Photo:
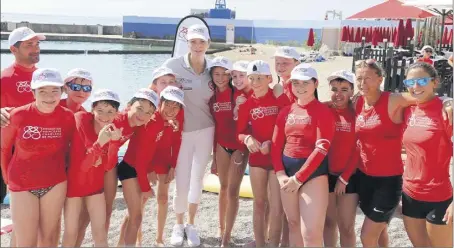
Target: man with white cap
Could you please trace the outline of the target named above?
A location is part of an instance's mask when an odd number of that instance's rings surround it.
[[[15,59],[14,63],[9,67],[2,70],[0,82],[0,95],[1,119],[0,124],[2,128],[9,124],[9,112],[12,108],[22,106],[31,102],[34,100],[33,96],[31,92],[30,83],[33,73],[36,69],[35,64],[39,62],[40,49],[39,44],[40,40],[45,40],[45,35],[37,34],[32,30],[26,27],[22,27],[14,30],[10,33],[8,41],[9,43],[11,53],[14,55]]]
[[[189,27],[187,37],[188,41],[189,53],[177,58],[172,58],[165,62],[163,66],[171,69],[178,74],[177,81],[181,83],[184,91],[184,102],[186,106],[184,112],[184,123],[181,147],[176,169],[176,193],[172,204],[176,214],[176,224],[173,228],[171,240],[171,244],[178,246],[183,244],[185,233],[187,237],[189,246],[196,246],[200,245],[200,239],[194,222],[198,207],[201,198],[203,186],[203,176],[207,165],[210,159],[213,146],[214,130],[214,123],[210,111],[208,103],[213,94],[213,90],[208,86],[211,80],[209,70],[209,63],[205,56],[210,44],[210,35],[207,26],[197,24]],[[188,224],[184,225],[184,215],[189,210]],[[187,187],[192,184],[195,187]]]
[[[292,103],[296,100],[292,92],[292,86],[289,81],[291,72],[296,65],[300,64],[300,55],[295,48],[287,46],[282,46],[277,48],[275,53],[273,57],[275,60],[275,70],[279,78],[279,82],[274,86],[273,90],[276,96],[278,96],[283,93],[290,99]]]

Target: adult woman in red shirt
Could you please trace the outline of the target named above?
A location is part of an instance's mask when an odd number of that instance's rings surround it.
[[[291,74],[292,91],[298,101],[280,110],[274,130],[272,151],[273,165],[281,187],[281,195],[282,201],[289,225],[290,244],[294,246],[323,247],[323,230],[328,202],[328,165],[326,157],[334,135],[334,117],[330,109],[325,105],[319,102],[315,96],[318,80],[317,72],[307,64],[300,64],[294,68]]]
[[[328,154],[329,166],[329,201],[324,229],[324,242],[325,246],[332,247],[336,246],[338,237],[338,228],[340,235],[340,243],[342,247],[354,247],[356,244],[355,223],[356,211],[358,203],[357,182],[355,174],[359,157],[356,146],[355,123],[355,114],[352,108],[350,99],[353,95],[354,87],[354,74],[345,70],[341,70],[333,73],[328,77],[329,84],[331,88],[331,102],[330,107],[335,119],[335,125],[336,131]]]
[[[403,110],[415,102],[415,98],[409,94],[382,92],[379,85],[383,82],[383,70],[373,59],[356,61],[355,66],[356,82],[361,95],[353,105],[357,116],[355,126],[361,159],[359,164],[358,183],[360,207],[366,216],[361,233],[361,239],[363,246],[377,246],[379,237],[383,234],[381,246],[387,246],[388,241],[386,228],[401,198],[402,186],[403,163],[401,158]]]
[[[120,146],[121,130],[116,128],[112,123],[116,117],[120,102],[118,95],[110,90],[99,90],[94,95],[91,113],[81,112],[75,114],[76,126],[71,146],[70,161],[67,173],[68,179],[67,198],[65,204],[65,226],[63,240],[63,247],[74,247],[78,238],[80,216],[85,204],[88,212],[95,247],[108,245],[107,240],[107,230],[105,229],[106,215],[106,208],[100,206],[105,206],[104,187],[104,172],[110,170],[116,165],[117,155]]]
[[[221,239],[221,247],[229,246],[231,234],[238,210],[239,204],[239,191],[247,160],[247,154],[244,154],[243,148],[235,137],[236,131],[236,125],[233,114],[234,102],[234,90],[228,70],[232,69],[231,61],[224,57],[215,57],[211,63],[210,74],[215,92],[213,96],[210,100],[210,108],[215,124],[215,135],[213,147],[214,157],[213,164],[215,168],[212,167],[217,173],[220,182],[219,205],[219,235]]]
[[[65,199],[66,191],[66,165],[65,160],[75,125],[73,113],[59,105],[60,98],[62,93],[63,81],[58,71],[54,69],[38,69],[33,74],[31,85],[32,92],[36,100],[29,104],[14,109],[11,113],[10,126],[1,129],[1,161],[2,173],[11,193],[11,208],[17,246],[24,247],[30,247],[37,246],[38,233],[41,237],[40,241],[42,246],[52,246],[53,237],[55,234]],[[13,155],[12,151],[13,145],[15,150]]]
[[[248,79],[253,90],[253,95],[247,99],[245,103],[240,106],[237,124],[237,128],[238,138],[241,143],[246,145],[250,153],[249,160],[251,185],[254,197],[253,222],[256,246],[260,247],[265,245],[265,224],[266,206],[268,203],[268,188],[270,188],[270,210],[271,214],[270,223],[270,243],[274,246],[278,246],[281,238],[280,234],[282,225],[282,205],[279,200],[279,184],[273,170],[270,152],[272,135],[273,135],[274,124],[280,109],[290,103],[287,96],[282,94],[278,99],[269,87],[272,78],[269,66],[265,61],[257,60],[249,63],[247,70]]]
[[[412,64],[409,68],[404,83],[412,96],[416,98],[417,105],[405,109],[404,119],[406,126],[403,136],[403,143],[406,149],[407,156],[403,178],[402,210],[406,230],[413,245],[417,247],[453,247],[453,225],[452,221],[453,211],[452,203],[453,197],[453,192],[449,174],[450,163],[453,153],[452,133],[453,129],[452,123],[449,123],[446,112],[441,110],[442,102],[435,94],[435,90],[440,81],[435,68],[427,63],[420,62]]]

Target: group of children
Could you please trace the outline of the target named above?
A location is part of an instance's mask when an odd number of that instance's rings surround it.
[[[322,79],[311,65],[299,63],[299,54],[293,47],[279,47],[274,55],[276,72],[281,80],[271,89],[273,79],[269,64],[261,60],[232,62],[224,57],[204,58],[210,42],[209,34],[205,26],[195,25],[188,29],[189,54],[166,61],[163,66],[154,71],[151,85],[136,92],[124,110],[119,111],[120,101],[118,94],[110,90],[98,90],[91,95],[93,80],[89,71],[78,69],[70,71],[64,80],[56,69],[37,69],[33,66],[39,61],[39,41],[45,38],[28,30],[12,33],[9,41],[17,62],[2,72],[1,87],[2,126],[1,133],[1,165],[3,178],[11,192],[11,208],[14,227],[13,244],[19,246],[56,246],[59,240],[60,224],[64,220],[63,246],[72,247],[82,245],[86,227],[90,223],[95,246],[106,246],[111,213],[118,180],[122,183],[124,198],[128,208],[118,245],[132,246],[141,243],[141,227],[146,201],[154,195],[157,200],[157,229],[156,246],[165,246],[164,231],[167,216],[169,183],[175,179],[176,185],[173,206],[177,219],[169,243],[175,246],[182,245],[185,235],[190,246],[198,246],[200,241],[194,221],[200,199],[204,170],[213,151],[212,173],[218,174],[220,184],[219,203],[219,235],[222,246],[229,246],[239,205],[239,192],[245,169],[248,163],[253,196],[253,246],[262,247],[268,242],[272,245],[307,247],[336,246],[339,232],[341,246],[356,247],[355,220],[358,205],[365,215],[360,237],[363,246],[388,246],[387,227],[401,199],[405,226],[411,242],[416,246],[452,246],[452,187],[449,174],[450,160],[452,156],[452,98],[444,101],[433,93],[440,81],[432,65],[420,62],[411,65],[404,82],[410,93],[390,93],[379,90],[384,76],[379,64],[372,60],[357,61],[354,73],[344,70],[334,72],[327,79]],[[330,102],[319,102],[317,89],[320,84],[330,84]],[[124,160],[117,164],[118,149],[129,140]],[[90,112],[80,105],[92,96]],[[402,142],[408,158],[403,163],[401,158]],[[188,224],[184,225],[183,216],[189,210]],[[157,184],[157,193],[153,192],[149,184]],[[353,97],[355,85],[361,93]],[[63,91],[69,96],[60,101]]]

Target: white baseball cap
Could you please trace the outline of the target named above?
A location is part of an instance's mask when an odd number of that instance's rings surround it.
[[[17,42],[22,41],[26,41],[36,37],[40,38],[38,39],[41,40],[45,40],[46,38],[44,35],[35,33],[34,31],[27,27],[21,27],[13,30],[10,34],[8,39],[10,47],[16,44]]]
[[[138,90],[134,95],[135,98],[139,98],[149,100],[157,109],[159,102],[159,97],[156,92],[147,88],[142,88]]]
[[[93,81],[91,73],[87,70],[80,68],[76,68],[71,70],[70,70],[64,80],[65,83],[67,83],[75,79],[76,78],[82,78],[91,81]]]
[[[232,71],[247,72],[247,68],[249,63],[249,61],[241,60],[239,61],[238,61],[234,63],[233,62],[232,69],[227,71],[229,72],[227,73],[231,73]]]
[[[256,60],[249,63],[247,69],[247,75],[271,75],[271,72],[269,64],[262,60]]]
[[[197,24],[193,25],[188,28],[187,38],[188,40],[197,39],[201,39],[205,41],[211,40],[210,39],[210,37],[208,29],[205,25]]]
[[[118,94],[111,90],[107,89],[100,89],[93,93],[92,102],[92,103],[100,101],[114,101],[120,103],[120,99],[118,95]]]
[[[63,87],[64,83],[60,74],[58,70],[53,68],[41,68],[34,71],[32,77],[31,85],[31,89],[35,89],[46,86],[50,86]]]
[[[425,51],[427,49],[432,49],[430,50],[434,51],[433,47],[429,45],[425,45],[425,47],[424,45],[420,51],[421,53]]]
[[[152,82],[158,78],[163,76],[166,75],[172,75],[176,77],[178,76],[177,74],[173,72],[173,70],[167,67],[160,67],[156,69],[155,69],[152,74]]]
[[[300,55],[296,50],[295,48],[288,46],[281,46],[279,47],[278,47],[274,54],[273,58],[276,57],[290,58],[294,59],[299,60],[301,56]]]
[[[355,77],[353,73],[347,70],[341,70],[334,72],[327,78],[328,82],[329,82],[335,79],[340,78],[345,80],[352,84],[354,84],[355,80]]]
[[[161,97],[165,99],[170,101],[174,101],[179,103],[185,106],[184,101],[184,91],[174,86],[167,86],[161,93]]]
[[[310,64],[304,63],[297,66],[292,70],[290,80],[302,80],[306,81],[311,79],[313,78],[318,79],[317,71],[313,68],[312,68]]]
[[[211,59],[210,66],[210,68],[218,66],[218,67],[222,67],[226,69],[227,70],[231,70],[232,68],[232,64],[230,60],[225,57],[221,56],[217,56],[219,57],[215,57],[212,61]]]

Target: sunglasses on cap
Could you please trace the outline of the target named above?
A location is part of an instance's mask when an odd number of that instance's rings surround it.
[[[374,59],[368,59],[364,60],[359,60],[355,62],[356,67],[357,66],[363,63],[366,63],[368,65],[372,65],[376,64],[376,60]]]
[[[425,77],[425,78],[407,79],[403,80],[403,82],[406,86],[407,87],[412,87],[416,85],[414,84],[418,84],[420,86],[425,86],[434,78],[430,77]]]
[[[69,82],[68,84],[67,82],[67,86],[73,91],[80,91],[82,90],[84,92],[91,92],[92,90],[92,86],[90,85],[83,85]]]

